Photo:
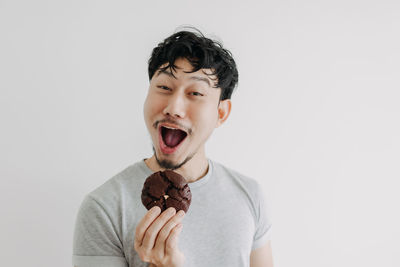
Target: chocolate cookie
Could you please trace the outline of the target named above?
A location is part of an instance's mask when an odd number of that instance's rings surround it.
[[[144,184],[142,191],[141,199],[143,204],[148,210],[155,206],[159,206],[162,212],[163,211],[170,207],[174,207],[177,211],[184,210],[186,214],[191,202],[191,192],[189,187],[186,181],[182,176],[175,172],[170,170],[167,170],[154,173],[147,178]]]

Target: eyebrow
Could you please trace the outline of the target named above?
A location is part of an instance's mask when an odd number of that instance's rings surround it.
[[[159,69],[157,75],[158,76],[161,74],[165,74],[171,77],[176,78],[171,72],[164,69]]]
[[[210,88],[211,86],[209,79],[205,77],[197,76],[191,76],[190,79],[192,80],[205,82]],[[170,77],[172,77],[176,79],[176,78],[171,72],[166,70],[160,69],[158,72],[157,76],[159,76],[161,74],[165,74]]]
[[[202,81],[206,83],[207,83],[208,86],[211,87],[211,85],[208,78],[196,76],[193,76],[189,78],[192,80],[201,81]]]

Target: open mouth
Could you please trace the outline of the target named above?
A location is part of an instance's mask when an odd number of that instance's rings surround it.
[[[165,144],[167,148],[177,148],[187,136],[186,132],[180,129],[170,127],[166,126],[160,126],[160,131],[163,143]]]

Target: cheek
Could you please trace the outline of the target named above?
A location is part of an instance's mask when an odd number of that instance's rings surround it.
[[[146,119],[148,119],[158,112],[161,106],[161,104],[159,100],[151,93],[149,93],[144,103],[144,115]]]
[[[197,118],[201,125],[198,125],[199,128],[200,126],[200,130],[204,136],[208,137],[216,127],[218,116],[218,112],[216,108],[209,108],[208,107],[207,112],[202,112],[196,113],[200,116]]]
[[[152,98],[148,96],[145,101],[144,104],[143,110],[145,122],[148,128],[150,129],[154,119],[154,104]]]
[[[147,121],[149,117],[149,103],[150,105],[149,101],[148,97],[147,97],[144,103],[143,110],[144,117],[147,124]]]

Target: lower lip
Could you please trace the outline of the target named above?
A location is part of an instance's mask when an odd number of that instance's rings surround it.
[[[159,135],[159,143],[161,151],[164,154],[173,154],[176,150],[180,149],[179,148],[185,140],[187,136],[176,146],[172,148],[167,146],[164,142],[161,133],[161,126],[158,131]]]

